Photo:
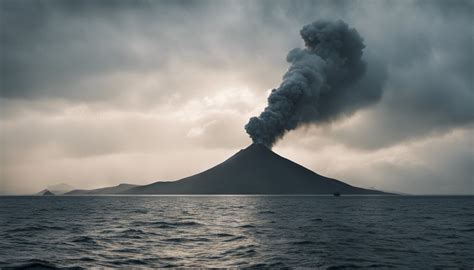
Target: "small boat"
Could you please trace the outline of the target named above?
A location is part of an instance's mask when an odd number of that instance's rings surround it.
[[[335,193],[332,194],[337,197],[341,195],[339,192],[335,192]]]

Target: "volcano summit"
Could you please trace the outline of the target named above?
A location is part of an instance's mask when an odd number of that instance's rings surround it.
[[[350,194],[385,194],[383,192],[355,187],[340,181],[322,176],[298,164],[280,156],[261,144],[253,144],[241,150],[223,162],[203,172],[173,182],[157,182],[147,185],[134,187],[109,194],[331,194],[335,193]],[[69,195],[82,194],[80,192],[71,191]]]

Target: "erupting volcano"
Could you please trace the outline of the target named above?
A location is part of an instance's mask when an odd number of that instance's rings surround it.
[[[148,185],[135,187],[121,186],[90,191],[74,191],[69,194],[218,194],[337,194],[341,193],[360,194],[379,194],[384,192],[354,187],[337,180],[322,176],[272,152],[271,148],[285,133],[302,125],[327,123],[352,114],[361,108],[377,102],[381,96],[383,76],[371,76],[367,69],[367,64],[362,58],[365,46],[358,32],[342,21],[317,21],[303,27],[300,33],[305,43],[306,48],[302,49],[297,48],[290,51],[287,57],[290,66],[280,86],[272,91],[268,99],[268,105],[259,116],[251,118],[245,128],[254,143],[237,153],[222,163],[201,173],[173,182],[158,182]]]
[[[332,194],[337,192],[349,194],[381,194],[382,192],[354,187],[337,180],[321,176],[302,166],[278,155],[266,147],[260,144],[253,144],[241,150],[222,163],[201,173],[173,182],[158,182],[148,185],[133,188],[124,192],[128,194]]]
[[[334,179],[324,177],[300,165],[280,156],[261,144],[252,144],[246,148],[241,150],[220,164],[201,173],[172,182],[157,182],[147,185],[129,188],[118,192],[102,193],[100,194],[332,194],[336,193],[347,194],[384,194],[383,192],[355,187]],[[70,195],[78,195],[82,192],[70,192]],[[81,194],[93,194],[90,190]]]

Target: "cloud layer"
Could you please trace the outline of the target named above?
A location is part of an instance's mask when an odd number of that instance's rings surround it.
[[[473,1],[161,1],[157,2],[139,1],[0,1],[0,132],[1,137],[0,192],[13,193],[33,192],[53,183],[67,182],[79,187],[92,187],[123,182],[147,183],[152,181],[178,179],[213,165],[251,142],[242,128],[250,117],[263,110],[270,89],[277,85],[288,67],[284,57],[290,49],[304,46],[297,35],[301,26],[319,19],[341,19],[357,29],[364,39],[368,73],[385,76],[383,95],[377,105],[336,122],[296,130],[278,144],[275,150],[315,170],[356,185],[419,193],[474,193],[474,183],[471,175],[473,164],[474,96]]]

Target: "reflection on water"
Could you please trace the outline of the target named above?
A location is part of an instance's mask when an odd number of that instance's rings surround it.
[[[345,196],[340,197],[324,196],[108,196],[104,197],[0,197],[0,266],[22,266],[90,267],[95,266],[120,267],[198,267],[263,266],[276,267],[291,266],[314,267],[395,267],[399,268],[468,267],[474,266],[474,197],[423,197]]]

